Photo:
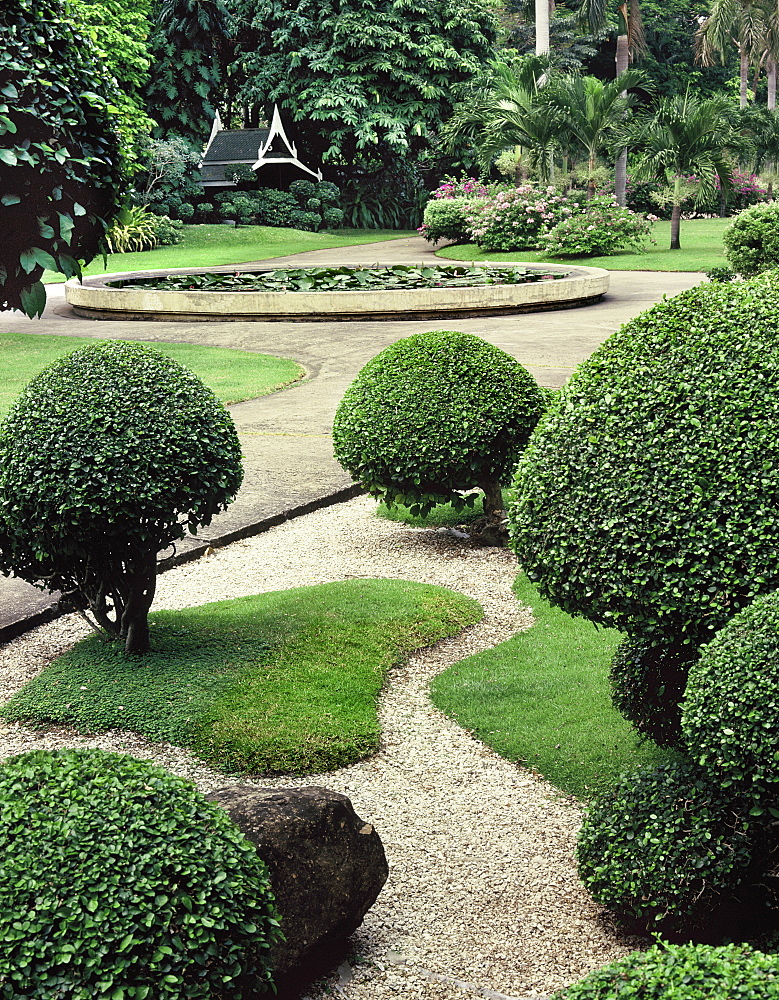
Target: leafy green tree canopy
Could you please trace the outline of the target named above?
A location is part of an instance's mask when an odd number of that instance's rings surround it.
[[[0,32],[4,40],[0,52],[0,230],[4,235],[0,251],[0,308],[22,309],[30,316],[42,314],[46,294],[40,278],[46,267],[70,276],[81,272],[77,260],[90,261],[98,253],[101,239],[118,208],[122,177],[117,132],[113,129],[111,104],[117,94],[95,61],[89,42],[78,35],[64,17],[59,0],[6,0],[0,12]]]
[[[235,9],[241,21],[238,49],[245,80],[239,96],[243,104],[266,106],[275,102],[298,122],[306,122],[307,141],[311,122],[318,137],[309,147],[327,163],[348,164],[407,156],[428,146],[439,125],[449,117],[460,86],[474,77],[491,54],[496,30],[493,8],[484,0],[302,0],[236,0]]]

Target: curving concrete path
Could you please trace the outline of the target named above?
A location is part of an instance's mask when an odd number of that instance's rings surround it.
[[[216,546],[262,530],[287,518],[352,495],[358,491],[332,456],[330,433],[334,412],[347,386],[370,358],[397,339],[430,329],[442,328],[475,333],[513,355],[545,386],[560,387],[579,363],[619,326],[661,299],[700,283],[701,274],[678,272],[612,272],[609,292],[600,303],[570,310],[443,321],[261,322],[170,322],[106,321],[77,318],[65,301],[63,285],[48,285],[48,304],[42,320],[30,320],[18,313],[4,313],[2,329],[12,332],[70,337],[198,343],[268,353],[294,359],[307,369],[308,379],[287,390],[229,407],[241,437],[245,459],[245,480],[236,502],[196,539],[183,542],[177,558],[197,558],[209,544]],[[274,265],[367,264],[434,259],[434,250],[419,237],[315,252],[274,259]],[[0,642],[55,614],[51,597],[19,581],[0,578]],[[214,268],[218,271],[236,270],[234,265]]]

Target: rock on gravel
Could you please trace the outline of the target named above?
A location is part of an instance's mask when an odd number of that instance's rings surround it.
[[[392,673],[381,701],[382,747],[375,757],[340,771],[301,778],[257,779],[258,787],[322,785],[349,796],[360,816],[377,827],[391,867],[389,881],[354,937],[346,963],[306,990],[305,1000],[336,996],[354,1000],[383,1000],[387,998],[450,1000],[469,996],[523,998],[542,997],[641,945],[610,927],[579,883],[573,854],[581,809],[537,775],[503,760],[433,708],[426,694],[430,679],[453,662],[502,641],[530,623],[529,612],[518,605],[511,591],[517,565],[507,550],[472,548],[446,533],[408,527],[374,517],[375,503],[362,497],[294,520],[160,576],[156,607],[176,608],[260,592],[358,577],[395,577],[446,586],[477,598],[485,609],[485,619],[462,634],[418,652]],[[144,757],[196,782],[205,793],[230,784],[230,780],[175,746],[151,743],[133,733],[112,731],[88,738],[62,726],[39,730],[0,724],[0,757],[40,747],[95,746]],[[6,699],[87,628],[72,615],[39,628],[0,649],[0,697]]]

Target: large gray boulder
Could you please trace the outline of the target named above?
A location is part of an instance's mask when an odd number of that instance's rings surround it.
[[[372,906],[388,877],[388,867],[382,843],[373,826],[358,818],[348,797],[322,787],[264,789],[248,785],[234,785],[212,793],[207,797],[222,806],[267,864],[286,940],[275,946],[273,954],[274,975],[284,976],[299,969],[313,958],[320,961],[329,948],[335,952],[339,944],[360,925],[367,910]]]

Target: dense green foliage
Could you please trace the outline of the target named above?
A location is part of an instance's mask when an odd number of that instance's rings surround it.
[[[239,94],[240,103],[266,108],[274,102],[305,129],[306,147],[326,164],[377,169],[397,158],[401,161],[429,147],[437,128],[449,115],[460,85],[473,78],[489,55],[495,32],[493,9],[478,0],[460,0],[455,6],[443,0],[382,0],[372,4],[361,0],[235,0],[234,9],[242,24],[237,46],[244,81]]]
[[[577,851],[579,874],[596,901],[615,911],[621,918],[664,933],[683,933],[704,926],[721,904],[728,904],[740,884],[749,878],[753,862],[750,823],[729,790],[723,790],[704,769],[683,761],[624,775],[613,789],[594,800],[585,816],[579,836]]]
[[[243,225],[252,224],[296,228],[303,231],[316,231],[321,228],[337,228],[342,224],[344,215],[339,206],[340,190],[336,185],[326,181],[315,183],[304,180],[292,181],[287,191],[270,188],[262,188],[258,190],[234,190],[215,195],[221,216],[226,219],[233,219]]]
[[[235,30],[235,23],[223,0],[154,0],[151,19],[154,27],[148,43],[154,66],[146,90],[147,110],[158,123],[156,137],[181,136],[199,145],[207,140],[214,118],[217,99],[223,99],[223,86],[231,36]]]
[[[473,199],[466,197],[431,199],[427,204],[424,210],[421,232],[424,238],[435,245],[441,240],[450,240],[458,243],[465,242],[469,238],[467,216]]]
[[[769,276],[743,283],[703,284],[656,306],[620,328],[572,377],[539,427],[519,465],[510,513],[513,542],[522,566],[544,595],[566,610],[637,635],[661,634],[701,644],[758,594],[779,587],[779,521],[766,499],[779,489],[779,368],[775,332],[779,316],[779,293]]]
[[[553,1000],[667,1000],[760,1000],[775,1000],[779,995],[779,961],[775,955],[753,950],[749,946],[732,944],[720,947],[705,945],[668,945],[662,944],[641,952],[635,952],[592,973],[579,982],[554,994]]]
[[[280,934],[267,870],[254,849],[220,807],[206,801],[193,785],[147,762],[95,750],[53,752],[37,751],[4,761],[0,769],[0,850],[4,859],[0,879],[0,995],[4,998],[111,997],[117,1000],[241,1000],[247,988],[262,990],[270,985],[269,950]]]
[[[3,570],[35,584],[72,595],[77,605],[87,603],[99,625],[124,639],[128,652],[144,651],[148,646],[146,615],[154,595],[157,553],[185,534],[207,523],[234,498],[242,478],[239,441],[230,415],[201,381],[169,358],[143,345],[114,341],[95,344],[59,359],[32,380],[0,427],[0,562]]]
[[[723,238],[728,262],[733,270],[745,277],[753,276],[759,272],[779,267],[779,204],[771,202],[751,206],[739,214],[724,231]]]
[[[402,502],[421,514],[442,502],[466,505],[460,491],[482,488],[489,503],[506,480],[546,404],[546,397],[530,374],[508,354],[473,335],[449,331],[433,331],[401,339],[377,355],[362,369],[338,406],[333,429],[334,451],[339,461],[372,495],[389,503]]]
[[[187,747],[212,766],[231,772],[312,774],[346,766],[377,752],[381,735],[376,703],[388,670],[414,650],[450,636],[481,619],[483,611],[473,599],[440,588],[405,581],[360,579],[240,598],[150,616],[154,648],[138,662],[128,660],[117,647],[90,636],[54,661],[2,709],[6,719],[72,724],[84,733],[127,728],[152,739]]]
[[[617,710],[634,725],[637,731],[662,746],[677,746],[681,740],[681,701],[685,690],[690,661],[697,658],[698,652],[694,645],[677,642],[663,635],[649,636],[640,635],[623,639],[615,654],[611,667],[612,702]]]
[[[46,268],[71,276],[79,272],[78,260],[88,261],[97,255],[104,231],[117,210],[121,178],[117,135],[113,128],[108,102],[116,95],[93,56],[88,42],[78,36],[64,17],[59,0],[7,0],[0,12],[0,30],[4,39],[0,55],[0,229],[4,235],[0,252],[0,308],[19,308],[31,316],[42,314],[46,298],[40,278]]]
[[[732,619],[702,651],[699,662],[692,668],[683,707],[683,729],[691,755],[714,774],[718,782],[734,794],[746,794],[756,799],[755,810],[770,810],[775,815],[779,804],[779,733],[776,722],[779,709],[779,679],[776,672],[779,655],[779,594],[773,593],[756,600]]]

